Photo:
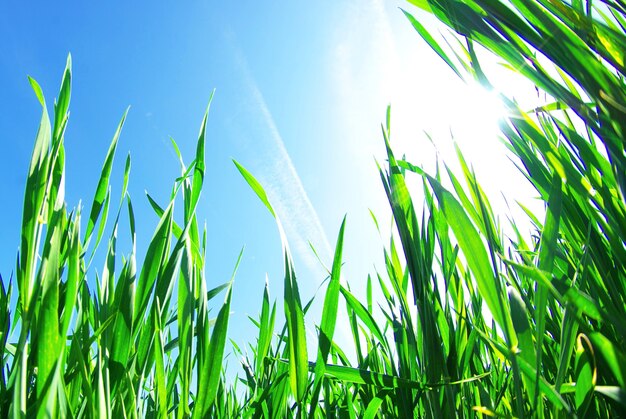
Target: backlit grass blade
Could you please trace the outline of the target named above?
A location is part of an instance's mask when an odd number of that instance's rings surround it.
[[[428,391],[443,384],[441,383],[423,383],[385,374],[382,374],[341,365],[327,364],[326,373],[327,376],[340,380],[364,385],[367,384],[375,385],[380,388],[388,388],[392,389],[400,387],[406,387],[424,390]],[[478,376],[469,378],[456,382],[450,382],[449,385],[460,385],[482,379],[487,375],[485,374]],[[310,367],[313,371],[315,367],[315,363],[310,363]]]
[[[114,158],[121,132],[129,109],[127,108],[122,117],[115,132],[103,164],[102,169],[91,207],[89,218],[83,242],[86,249],[90,241],[97,221],[100,216],[109,185]],[[101,219],[102,224],[106,223],[106,218]],[[99,237],[95,243],[99,242]]]
[[[621,388],[626,388],[626,356],[621,348],[620,348],[600,333],[595,332],[588,336],[594,347],[595,353],[600,355],[604,360],[609,371],[615,379]]]
[[[119,310],[119,314],[116,318],[113,326],[110,358],[112,382],[122,378],[117,374],[124,374],[127,370],[127,363],[133,347],[132,340],[132,330],[134,318],[135,303],[136,275],[136,244],[135,217],[130,196],[127,195],[127,207],[131,240],[131,252],[125,265],[122,270],[115,287],[115,298]]]
[[[512,326],[510,316],[506,315],[507,307],[502,298],[502,290],[498,279],[494,277],[484,245],[476,229],[459,203],[452,194],[448,191],[435,179],[427,175],[427,179],[431,185],[443,212],[455,236],[471,270],[475,276],[480,292],[495,319],[514,345],[511,334]]]
[[[577,411],[581,416],[586,414],[592,399],[593,391],[597,378],[597,372],[595,356],[591,343],[585,335],[582,334],[578,337],[577,342],[575,368],[575,378],[576,382],[575,393],[575,400]]]
[[[146,193],[146,197],[148,200],[151,206],[159,218],[162,217],[165,211],[163,209],[150,195],[151,194]],[[172,231],[175,237],[178,238],[182,235],[183,230],[174,220],[172,226]]]
[[[528,312],[520,295],[515,288],[508,286],[509,303],[513,327],[517,337],[518,347],[520,352],[519,356],[525,360],[529,365],[535,365],[538,363],[536,350],[533,341],[533,336],[528,317]],[[539,377],[535,378],[528,378],[524,376],[524,382],[527,388],[529,396],[533,403],[537,403],[535,396],[538,395],[537,389],[538,385]]]
[[[270,303],[269,286],[267,278],[264,290],[259,326],[259,335],[257,343],[257,350],[255,367],[256,373],[262,376],[264,371],[265,360],[268,355],[274,331],[275,311],[276,306],[274,302],[270,311]]]
[[[189,203],[186,209],[186,219],[189,220],[196,207],[203,185],[205,166],[205,146],[206,126],[210,107],[213,97],[215,91],[213,90],[210,96],[208,105],[202,121],[197,143],[193,178]]]
[[[562,197],[561,180],[558,176],[554,176],[553,184],[551,189],[550,194],[544,227],[542,232],[538,266],[542,271],[552,272],[554,261],[557,251],[557,243],[561,210],[561,201]],[[536,369],[538,373],[537,381],[538,383],[542,363],[543,343],[545,327],[548,298],[548,289],[538,282],[535,297],[536,317],[535,321],[536,325],[536,336],[535,336],[537,348],[536,355]],[[537,393],[533,402],[535,409],[539,401]]]
[[[71,66],[72,68],[71,54],[69,54],[67,58],[66,66],[63,77],[58,99],[57,100],[54,107],[55,114],[54,123],[53,136],[56,140],[60,139],[62,132],[67,120],[68,116],[67,112],[69,107],[71,92]]]
[[[358,300],[349,290],[341,286],[340,291],[346,301],[347,304],[375,337],[378,341],[382,343],[386,341],[376,321],[370,312]]]
[[[51,127],[44,98],[40,87],[34,79],[29,78],[30,83],[42,106],[42,115],[36,138],[27,178],[24,196],[19,263],[17,271],[18,288],[21,308],[24,314],[29,313],[29,308],[36,266],[36,252],[40,241],[41,228],[39,224],[43,223],[43,207],[46,188],[48,167],[50,163],[48,154],[51,141]]]
[[[303,401],[308,381],[308,361],[306,339],[306,333],[304,325],[304,315],[303,311],[288,243],[281,223],[260,183],[242,166],[234,160],[235,165],[246,181],[273,216],[277,224],[283,246],[285,270],[284,291],[285,302],[284,307],[288,330],[289,348],[290,353],[289,360],[289,378],[292,391],[296,397],[298,405]]]
[[[380,397],[376,397],[370,401],[364,413],[363,418],[366,419],[372,419],[376,418],[379,410],[384,400]]]
[[[207,365],[203,365],[204,369],[202,373],[200,382],[198,385],[198,394],[194,408],[193,417],[203,418],[206,417],[212,404],[214,403],[217,392],[218,383],[222,369],[222,363],[227,333],[228,323],[230,312],[230,307],[232,292],[232,287],[228,288],[225,301],[218,314],[211,337],[209,347],[208,354],[210,354]]]
[[[171,201],[160,220],[155,232],[146,252],[144,259],[144,264],[137,283],[133,323],[135,329],[138,323],[145,313],[147,309],[149,297],[164,259],[166,255],[164,253],[169,243],[172,229],[173,209],[174,201]]]
[[[168,411],[167,404],[167,395],[165,373],[163,343],[162,328],[158,316],[154,316],[155,322],[154,328],[156,333],[155,338],[154,350],[155,366],[154,377],[156,389],[156,396],[158,416],[161,418],[168,418],[167,411]]]
[[[327,364],[326,369],[326,375],[333,378],[344,381],[364,385],[372,385],[378,388],[385,388],[392,389],[401,387],[405,387],[419,389],[423,389],[426,387],[423,383],[404,379],[400,377],[388,375],[360,369],[338,365]],[[311,369],[314,370],[315,364],[311,362]]]
[[[258,197],[274,217],[277,217],[262,186],[254,177],[254,176],[241,165],[237,161],[233,161],[237,168],[244,178],[248,184],[257,195]]]
[[[299,402],[303,401],[306,389],[308,385],[308,372],[305,366],[308,362],[306,340],[306,333],[304,325],[304,313],[301,305],[298,288],[295,275],[289,254],[286,250],[284,255],[285,265],[284,308],[287,321],[289,345],[288,346],[290,357],[290,382],[292,391]]]
[[[313,418],[316,410],[323,377],[334,334],[337,316],[340,287],[340,281],[342,258],[344,233],[345,229],[346,217],[344,216],[340,229],[337,240],[333,262],[331,276],[325,296],[319,333],[318,342],[318,350],[313,387],[311,404],[309,413],[309,417]]]
[[[179,326],[178,331],[178,348],[179,352],[178,363],[178,367],[180,387],[180,391],[184,398],[190,392],[192,372],[192,360],[193,348],[192,343],[193,335],[193,331],[197,321],[194,306],[195,270],[190,249],[191,244],[188,236],[185,241],[185,252],[182,258],[181,265],[181,274],[178,281],[178,296],[177,313]],[[178,418],[189,416],[190,412],[187,403],[180,403],[178,410]]]
[[[463,77],[454,64],[447,55],[441,47],[432,36],[417,19],[414,18],[411,14],[404,10],[402,11],[409,21],[413,27],[419,34],[439,56],[454,72],[459,78],[463,79]]]
[[[80,263],[81,261],[80,256],[81,252],[80,243],[80,213],[76,213],[71,222],[71,228],[69,232],[68,271],[65,292],[65,299],[63,305],[63,314],[61,320],[61,327],[59,333],[61,339],[67,335],[75,306],[81,279],[83,278]]]
[[[37,397],[40,401],[48,390],[48,386],[51,379],[54,367],[62,348],[60,344],[58,311],[59,305],[59,291],[60,273],[58,268],[61,257],[61,242],[63,238],[65,213],[60,211],[54,214],[48,230],[42,258],[42,263],[38,281],[40,281],[41,304],[39,308],[36,341],[36,362],[38,366],[37,385]]]

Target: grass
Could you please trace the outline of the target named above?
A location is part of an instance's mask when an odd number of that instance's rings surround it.
[[[366,301],[358,300],[341,277],[345,218],[338,233],[333,264],[329,272],[315,354],[307,352],[304,316],[311,303],[300,296],[293,260],[278,217],[259,182],[238,162],[236,167],[276,221],[285,252],[284,323],[277,328],[277,310],[266,286],[259,317],[252,320],[260,331],[247,353],[236,346],[245,375],[233,383],[226,381],[222,364],[227,339],[232,280],[208,291],[204,278],[206,233],[199,228],[195,209],[203,186],[205,129],[209,109],[200,126],[195,159],[187,166],[183,162],[169,202],[162,206],[147,196],[160,219],[140,267],[135,260],[135,215],[127,187],[131,161],[127,158],[120,201],[110,196],[109,184],[124,113],[105,159],[86,221],[81,208],[67,209],[64,198],[64,138],[70,100],[71,62],[69,58],[51,121],[40,86],[30,80],[43,111],[26,182],[20,247],[15,275],[0,288],[0,412],[10,417],[367,417],[613,417],[626,415],[626,246],[625,161],[626,98],[624,55],[626,48],[626,10],[619,1],[585,1],[411,0],[421,13],[432,13],[452,30],[444,44],[422,26],[415,11],[404,11],[411,26],[458,75],[491,86],[477,56],[486,50],[535,84],[546,104],[531,110],[522,110],[512,98],[501,97],[511,116],[502,126],[503,140],[516,157],[514,161],[545,203],[545,214],[526,213],[535,228],[531,238],[518,228],[521,220],[508,220],[513,237],[507,237],[476,177],[459,150],[460,173],[453,173],[444,162],[433,174],[394,156],[389,109],[382,132],[388,160],[378,167],[396,227],[384,251],[384,269],[366,278]],[[333,341],[339,307],[345,307],[354,346],[342,349]],[[131,250],[118,264],[117,229],[122,212],[129,214]],[[96,252],[104,254],[104,269],[96,276],[90,268]],[[208,302],[223,297],[215,318],[209,317]],[[175,204],[182,205],[182,225],[174,220]],[[385,298],[374,302],[374,286]]]

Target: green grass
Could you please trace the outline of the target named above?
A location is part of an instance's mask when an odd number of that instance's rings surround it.
[[[195,157],[188,166],[181,161],[181,176],[175,180],[170,201],[162,205],[147,196],[159,219],[141,266],[137,266],[134,208],[127,190],[131,158],[126,161],[121,197],[111,197],[109,186],[115,153],[125,117],[124,113],[104,161],[86,222],[80,209],[67,209],[64,197],[64,139],[70,99],[71,63],[69,57],[51,120],[40,85],[30,80],[43,109],[26,183],[20,248],[15,275],[0,288],[0,412],[10,417],[349,417],[613,417],[626,415],[626,203],[626,87],[625,82],[626,10],[620,2],[489,0],[411,0],[420,10],[404,11],[410,25],[459,76],[491,86],[476,53],[490,51],[508,67],[534,82],[547,104],[531,110],[521,109],[511,98],[501,97],[511,116],[502,125],[503,140],[515,157],[514,161],[545,203],[545,214],[525,213],[535,228],[531,238],[517,227],[527,220],[508,220],[509,238],[472,170],[458,150],[461,171],[454,174],[443,161],[434,173],[426,173],[419,165],[394,157],[390,110],[382,131],[388,159],[378,167],[396,228],[384,250],[384,267],[366,278],[366,301],[360,301],[340,279],[346,218],[341,224],[325,292],[315,354],[308,351],[304,317],[312,302],[299,294],[295,268],[281,223],[260,183],[240,163],[235,166],[275,219],[284,246],[284,322],[265,288],[259,317],[252,320],[260,332],[247,351],[233,347],[242,358],[243,376],[233,382],[226,380],[222,362],[227,340],[232,280],[208,291],[204,276],[207,233],[200,230],[195,210],[203,186],[206,113],[201,125]],[[432,13],[451,29],[448,36],[460,41],[444,44],[420,24],[422,13]],[[353,344],[341,349],[333,339],[339,310],[345,307]],[[118,222],[128,218],[132,252],[117,259]],[[90,269],[96,253],[103,255],[104,266],[99,276]],[[224,299],[214,318],[209,317],[209,300]],[[384,298],[374,302],[374,286]]]

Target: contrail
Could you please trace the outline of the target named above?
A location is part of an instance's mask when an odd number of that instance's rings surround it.
[[[287,236],[298,255],[307,265],[309,269],[319,271],[321,266],[314,256],[308,244],[312,243],[322,260],[327,261],[331,260],[333,252],[315,209],[312,204],[290,157],[278,128],[263,96],[249,70],[247,62],[239,50],[235,47],[237,63],[243,74],[244,81],[250,91],[254,104],[258,107],[263,121],[269,133],[271,144],[271,150],[264,150],[263,156],[269,156],[269,160],[260,167],[259,177],[264,180],[263,185],[273,206],[277,212],[285,228]]]

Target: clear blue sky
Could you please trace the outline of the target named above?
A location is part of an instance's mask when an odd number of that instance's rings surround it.
[[[409,4],[393,1],[250,2],[37,2],[4,1],[0,5],[0,246],[0,272],[6,282],[13,271],[18,243],[25,178],[41,111],[25,76],[33,76],[42,86],[50,109],[57,92],[68,52],[73,58],[73,82],[69,126],[65,137],[68,206],[89,205],[110,140],[126,106],[132,106],[118,146],[112,195],[117,202],[126,153],[132,156],[130,192],[138,219],[138,252],[141,259],[157,221],[144,196],[145,189],[161,203],[166,202],[179,167],[168,137],[176,139],[187,162],[191,162],[200,123],[212,89],[217,89],[208,121],[206,185],[197,212],[208,228],[207,277],[209,289],[228,280],[241,246],[247,246],[234,289],[231,337],[240,344],[253,340],[255,332],[246,315],[257,316],[267,272],[274,298],[282,299],[282,258],[279,237],[273,220],[245,183],[230,160],[235,157],[264,183],[283,220],[293,249],[303,299],[308,300],[324,276],[306,242],[311,240],[328,266],[341,219],[348,214],[344,277],[358,290],[380,262],[382,244],[367,211],[372,207],[386,231],[389,218],[373,156],[383,161],[380,128],[388,102],[392,104],[393,124],[399,150],[408,154],[418,164],[432,165],[434,154],[422,131],[442,139],[437,147],[445,156],[451,145],[449,128],[457,129],[456,140],[478,159],[497,148],[493,111],[474,89],[468,90],[420,40],[398,8]],[[490,166],[501,176],[500,156]],[[321,318],[314,313],[307,325],[311,328]],[[119,253],[130,252],[122,244]]]

